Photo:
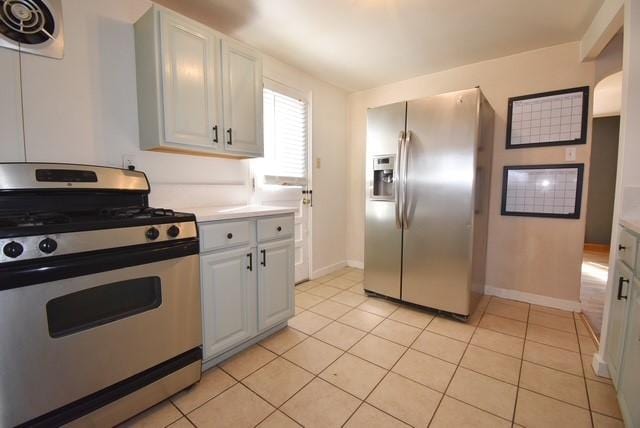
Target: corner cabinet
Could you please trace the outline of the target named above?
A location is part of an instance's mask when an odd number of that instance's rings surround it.
[[[262,61],[259,53],[197,22],[154,4],[135,24],[136,63],[140,143],[142,149],[240,157],[259,157],[263,155],[262,114]]]
[[[201,272],[204,360],[206,369],[274,331],[285,326],[288,319],[294,315],[294,259],[293,214],[266,217],[199,223],[201,238]]]

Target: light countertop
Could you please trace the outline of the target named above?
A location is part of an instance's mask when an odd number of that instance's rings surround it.
[[[640,218],[620,218],[619,223],[624,227],[638,234],[640,234]]]
[[[223,206],[209,207],[187,208],[178,209],[179,212],[192,213],[196,215],[197,222],[205,222],[236,219],[283,214],[293,213],[297,210],[292,207],[262,206],[260,205],[243,205],[241,206]]]

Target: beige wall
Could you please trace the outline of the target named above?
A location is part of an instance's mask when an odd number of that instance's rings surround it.
[[[586,180],[581,220],[570,220],[506,217],[500,215],[500,195],[502,167],[506,165],[552,163],[564,162],[565,148],[549,148],[505,150],[507,99],[513,96],[585,85],[594,86],[594,63],[579,63],[579,43],[570,43],[460,67],[446,71],[418,77],[377,88],[352,94],[349,99],[350,132],[349,137],[349,171],[347,258],[354,263],[363,262],[364,234],[364,166],[366,123],[366,108],[456,90],[480,86],[496,112],[494,151],[494,167],[492,177],[487,270],[487,285],[507,289],[576,302],[579,298],[580,267],[585,224]],[[590,145],[577,146],[577,160],[588,165]]]

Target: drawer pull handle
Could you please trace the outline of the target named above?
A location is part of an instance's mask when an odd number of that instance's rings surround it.
[[[620,277],[619,280],[618,291],[617,295],[617,299],[620,300],[624,299],[626,300],[628,299],[628,295],[622,295],[622,290],[624,283],[629,284],[630,281],[629,280],[622,277]]]
[[[231,233],[229,233],[226,235],[228,239],[232,239],[233,238],[233,234]]]
[[[252,257],[252,253],[248,253],[247,256],[249,259],[249,266],[248,264],[247,268],[249,271],[253,271],[253,264]]]
[[[264,250],[261,250],[262,258],[261,265],[264,267],[266,267],[266,250],[262,249]]]
[[[626,251],[627,247],[620,244],[618,247],[618,250],[621,251]]]
[[[282,231],[282,227],[280,226],[278,226],[277,229],[278,232],[281,232]]]

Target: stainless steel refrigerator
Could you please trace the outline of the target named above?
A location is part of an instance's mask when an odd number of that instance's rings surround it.
[[[472,313],[484,289],[494,112],[479,88],[475,88],[368,109],[366,168],[366,209],[364,287],[367,291],[411,303],[452,313],[464,317]]]

